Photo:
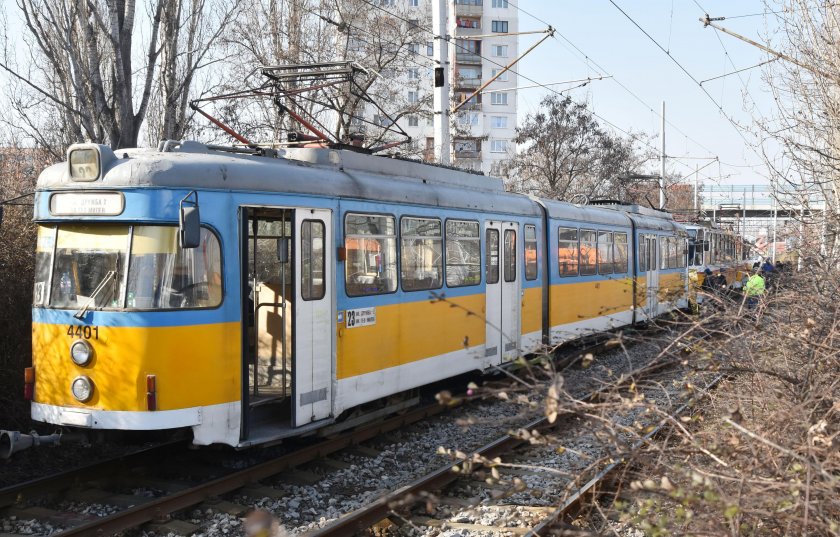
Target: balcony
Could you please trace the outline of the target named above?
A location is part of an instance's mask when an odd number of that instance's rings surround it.
[[[481,151],[456,151],[454,154],[456,160],[460,161],[477,160],[481,160]]]
[[[481,78],[476,77],[472,78],[468,77],[458,77],[455,82],[455,88],[478,88],[482,82]]]
[[[457,26],[455,30],[455,36],[458,38],[469,38],[475,36],[482,35],[483,31],[480,27],[467,27]]]
[[[481,17],[483,14],[483,5],[466,5],[459,3],[455,3],[455,13],[456,17]]]
[[[480,55],[476,53],[464,52],[459,49],[456,53],[456,63],[464,64],[481,65],[482,59]]]

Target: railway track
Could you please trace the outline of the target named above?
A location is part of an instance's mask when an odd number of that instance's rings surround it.
[[[592,475],[581,475],[569,482],[582,482],[580,486],[568,487],[560,505],[555,507],[507,505],[513,513],[524,513],[539,522],[517,526],[492,526],[448,520],[427,515],[415,516],[410,515],[412,506],[447,514],[476,509],[482,502],[476,498],[475,486],[467,486],[471,499],[452,492],[458,483],[468,480],[482,488],[484,478],[489,473],[480,471],[483,465],[487,471],[494,465],[487,463],[503,455],[509,455],[529,444],[528,440],[508,434],[501,436],[477,450],[441,467],[409,484],[382,497],[319,530],[308,533],[305,537],[334,537],[360,534],[376,526],[382,535],[411,535],[422,534],[422,527],[443,530],[466,531],[471,534],[519,535],[540,536],[548,535],[572,516],[584,500],[602,487],[640,449],[650,442],[667,424],[667,420],[661,420],[624,452],[622,457],[606,464]],[[679,416],[704,397],[724,376],[718,374],[690,401],[681,402],[672,409],[672,416]],[[551,424],[546,417],[540,417],[523,426],[526,431],[556,429],[574,424],[562,421]],[[646,370],[647,375],[672,367],[673,364],[664,363]],[[589,402],[596,401],[602,396],[601,390],[594,390],[584,399]],[[403,532],[391,520],[401,521],[404,525],[420,532]],[[497,500],[500,493],[491,489],[484,495]],[[478,475],[473,478],[464,474],[465,466]],[[631,373],[626,382],[640,382],[639,378]],[[397,529],[383,532],[381,530],[392,526]]]
[[[36,519],[48,523],[45,527],[60,531],[60,535],[110,535],[145,525],[163,532],[189,534],[198,530],[197,526],[174,515],[190,508],[217,509],[239,517],[249,507],[222,498],[238,490],[251,497],[272,496],[272,491],[260,482],[291,472],[304,465],[324,459],[342,450],[351,449],[361,444],[443,412],[446,406],[432,404],[333,438],[309,444],[238,470],[216,465],[193,452],[185,458],[173,445],[118,459],[0,490],[0,518]],[[339,519],[344,528],[356,528],[382,513],[394,498],[376,500],[364,510]],[[559,367],[565,367],[589,353],[602,351],[609,345],[605,339],[585,345],[567,349],[558,356]],[[429,490],[451,479],[449,468],[443,468],[433,476],[418,480],[412,488]],[[508,451],[513,444],[510,438],[501,438],[478,450],[489,455]],[[94,513],[79,509],[72,501],[109,507]],[[161,466],[183,466],[177,471],[157,478]],[[528,429],[540,426],[540,419],[520,424]],[[55,507],[55,498],[64,498],[64,502]],[[71,501],[68,511],[60,508]]]

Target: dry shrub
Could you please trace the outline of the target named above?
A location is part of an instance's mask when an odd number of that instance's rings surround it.
[[[602,532],[617,528],[609,519],[618,519],[651,535],[785,535],[789,534],[836,535],[840,532],[840,461],[838,436],[840,331],[837,303],[840,298],[840,277],[835,270],[813,266],[798,274],[778,275],[776,288],[756,310],[749,310],[741,300],[725,301],[716,308],[708,303],[705,310],[723,308],[716,317],[708,316],[683,327],[689,333],[707,332],[713,336],[697,348],[688,364],[697,370],[727,374],[726,380],[697,406],[692,418],[671,419],[671,425],[657,440],[631,456],[631,463],[610,492],[589,506],[597,516],[589,518],[590,529]],[[649,414],[667,418],[672,409],[647,403]]]
[[[29,423],[28,417],[29,409],[27,402],[23,400],[23,369],[31,364],[31,310],[35,240],[35,227],[32,221],[32,197],[28,196],[4,206],[4,216],[0,229],[0,373],[0,428],[26,428]],[[47,155],[40,150],[9,147],[0,149],[0,199],[7,200],[32,191],[38,174],[49,162]]]

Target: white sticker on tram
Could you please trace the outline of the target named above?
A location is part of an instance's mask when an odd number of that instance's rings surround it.
[[[347,328],[355,328],[365,326],[376,325],[376,307],[368,307],[370,308],[350,309],[346,310],[345,318]]]

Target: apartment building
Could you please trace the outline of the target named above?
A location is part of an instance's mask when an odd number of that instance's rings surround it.
[[[518,32],[518,10],[506,0],[449,0],[450,35],[457,37],[450,47],[450,78],[453,104],[462,102],[487,81],[518,56],[518,37],[510,34]],[[497,175],[501,163],[509,158],[514,151],[513,142],[517,118],[516,74],[505,72],[481,93],[473,97],[451,117],[452,149],[452,165]],[[422,146],[424,158],[432,160],[434,153],[434,137],[431,117],[408,116],[400,120],[400,124],[413,139]],[[432,11],[431,0],[388,0],[390,5],[405,1],[410,16],[426,27],[432,27]],[[419,84],[420,92],[433,92],[430,73],[433,65],[429,60],[427,69],[412,66],[406,74],[407,79],[428,78],[429,84]],[[415,51],[430,60],[433,54],[433,43],[430,38],[427,42],[418,44]],[[415,88],[406,90],[408,102],[424,98]]]

